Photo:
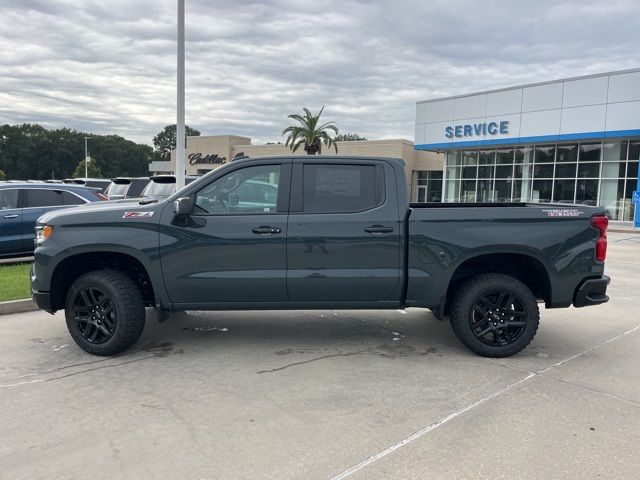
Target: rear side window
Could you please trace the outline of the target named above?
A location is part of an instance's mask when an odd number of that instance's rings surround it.
[[[24,207],[27,208],[51,206],[57,206],[64,205],[62,191],[41,189],[24,189],[26,201]]]
[[[149,179],[134,179],[131,183],[129,188],[126,193],[126,198],[135,198],[140,197],[142,192],[149,182]]]
[[[303,206],[304,212],[313,213],[342,213],[363,211],[376,207],[381,203],[380,192],[376,178],[376,168],[372,165],[335,165],[305,164],[303,178]]]
[[[62,194],[63,201],[64,205],[78,205],[86,203],[86,200],[84,200],[76,195],[72,193],[67,191],[63,191]]]
[[[15,189],[9,189],[5,190],[0,190],[0,210],[14,209],[17,208],[18,194],[19,190]]]

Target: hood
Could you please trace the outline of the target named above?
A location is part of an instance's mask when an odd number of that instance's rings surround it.
[[[133,202],[126,202],[118,201],[110,202],[106,201],[102,202],[96,202],[46,213],[38,219],[38,223],[42,224],[61,225],[69,225],[88,224],[120,222],[134,218],[138,220],[150,220],[159,218],[159,212],[164,204],[152,203],[154,204],[140,205],[137,200]]]

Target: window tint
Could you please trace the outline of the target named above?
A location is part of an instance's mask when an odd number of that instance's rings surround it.
[[[5,190],[0,190],[0,210],[13,209],[17,208],[18,192],[20,191],[16,189],[9,189]]]
[[[378,198],[375,170],[373,165],[322,165],[308,164],[304,166],[303,187],[303,207],[305,212],[316,213],[330,213],[355,212],[369,209],[374,207],[380,203],[381,198]]]
[[[280,171],[280,165],[267,165],[243,168],[228,174],[208,185],[196,194],[195,213],[212,214],[267,213],[276,212]]]
[[[64,204],[63,201],[62,192],[56,190],[34,189],[25,189],[26,197],[25,208],[49,206],[59,206]]]
[[[150,180],[148,179],[134,179],[131,183],[129,188],[126,193],[126,198],[136,198],[140,196],[144,188],[146,187]]]
[[[78,205],[82,204],[87,203],[87,202],[76,195],[67,191],[63,191],[62,194],[63,201],[64,205]]]

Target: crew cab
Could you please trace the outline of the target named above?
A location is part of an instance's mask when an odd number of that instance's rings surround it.
[[[69,332],[80,348],[97,355],[112,355],[131,347],[141,335],[145,321],[145,307],[156,307],[161,321],[169,311],[190,310],[343,309],[398,309],[411,307],[430,308],[438,319],[449,318],[456,336],[471,350],[483,356],[504,357],[520,352],[533,338],[539,326],[539,302],[548,308],[579,307],[606,303],[609,278],[604,275],[607,220],[603,208],[578,205],[507,203],[503,204],[409,203],[403,160],[384,158],[311,156],[307,157],[267,157],[234,161],[194,181],[168,198],[154,203],[110,204],[95,208],[88,206],[44,215],[38,221],[35,260],[31,275],[32,296],[39,307],[51,313],[64,308]]]

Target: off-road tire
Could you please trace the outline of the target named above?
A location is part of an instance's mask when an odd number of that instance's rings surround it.
[[[65,304],[65,316],[68,329],[71,336],[78,346],[87,352],[96,355],[107,356],[120,353],[131,347],[139,338],[143,331],[145,323],[145,309],[141,291],[130,278],[119,271],[104,269],[83,274],[74,281],[67,294]],[[74,304],[80,292],[90,288],[102,292],[109,300],[115,313],[115,325],[110,336],[101,343],[93,343],[83,336],[82,327],[75,319]]]
[[[490,273],[477,275],[463,283],[453,297],[450,307],[450,320],[454,333],[462,343],[475,353],[487,357],[506,357],[511,356],[523,350],[533,339],[538,329],[540,315],[537,300],[529,288],[519,280],[509,275],[497,273]],[[473,307],[486,304],[479,304],[484,295],[490,295],[494,292],[504,291],[509,295],[513,295],[519,307],[524,307],[524,313],[519,318],[526,323],[521,330],[516,330],[519,334],[511,343],[503,345],[488,345],[486,337],[482,340],[477,336],[471,323],[478,314]],[[510,317],[504,310],[495,317],[496,323],[489,321],[485,322],[500,326],[500,319]],[[506,342],[506,333],[503,337],[501,332],[505,330],[495,331],[501,337],[493,337],[487,333],[487,337]],[[475,331],[479,333],[483,328],[477,327]]]

